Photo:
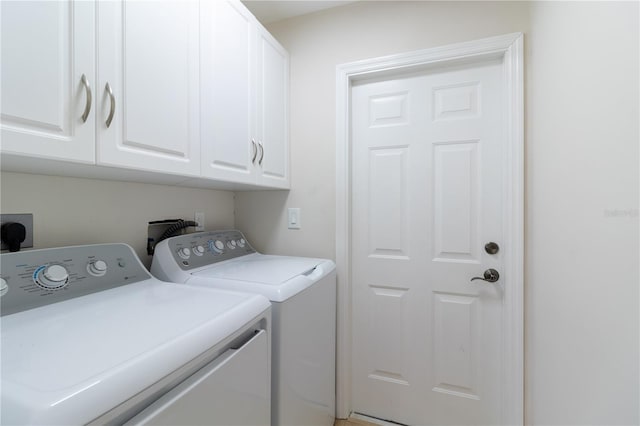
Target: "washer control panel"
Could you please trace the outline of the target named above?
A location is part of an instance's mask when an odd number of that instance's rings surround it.
[[[227,230],[225,231],[217,231],[193,233],[177,236],[166,240],[170,251],[175,262],[179,265],[182,270],[188,270],[231,259],[256,252],[249,244],[242,233],[236,230]]]
[[[79,246],[15,252],[0,255],[0,307],[2,315],[6,315],[136,282],[152,278],[140,262],[137,256],[130,247],[124,244],[102,244],[98,245]]]

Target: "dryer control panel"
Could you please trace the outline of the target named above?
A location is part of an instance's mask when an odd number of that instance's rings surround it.
[[[158,244],[167,244],[169,250],[174,260],[182,270],[189,270],[242,256],[249,254],[255,253],[255,251],[249,244],[242,233],[237,230],[227,230],[223,231],[216,231],[193,233],[170,238]]]
[[[130,246],[123,244],[100,244],[93,245],[66,247],[8,253],[0,255],[0,307],[2,316],[73,298],[152,278]]]

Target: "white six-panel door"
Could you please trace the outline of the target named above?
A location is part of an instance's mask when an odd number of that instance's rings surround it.
[[[497,62],[433,69],[388,80],[356,83],[352,90],[352,229],[353,351],[352,356],[353,410],[362,414],[412,425],[443,424],[498,424],[501,420],[502,385],[502,313],[503,279],[494,284],[472,279],[491,267],[501,272],[501,253],[490,255],[483,248],[489,241],[502,245],[503,157],[501,64]]]
[[[88,2],[60,1],[38,2],[16,1],[4,1],[0,3],[1,17],[1,84],[2,88],[1,111],[2,153],[14,153],[43,158],[49,158],[88,163],[95,163],[95,111],[93,99],[95,95],[95,27],[94,2]]]

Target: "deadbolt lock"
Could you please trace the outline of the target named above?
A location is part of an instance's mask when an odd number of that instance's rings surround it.
[[[498,253],[500,249],[498,244],[494,242],[490,242],[485,245],[485,250],[488,254],[493,255]]]

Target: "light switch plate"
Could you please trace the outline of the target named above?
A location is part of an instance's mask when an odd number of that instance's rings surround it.
[[[194,216],[195,222],[199,225],[194,229],[198,232],[206,230],[205,229],[205,225],[204,227],[205,221],[205,213],[203,212],[195,212]]]
[[[300,208],[288,208],[288,229],[301,229],[301,227]]]

